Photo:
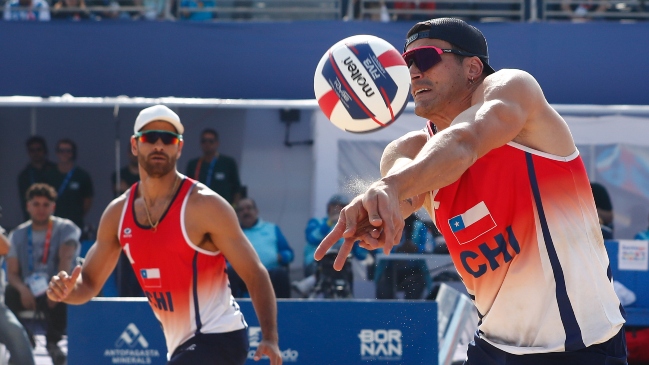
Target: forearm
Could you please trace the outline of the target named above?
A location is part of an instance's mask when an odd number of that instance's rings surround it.
[[[471,141],[467,141],[467,135],[456,129],[450,128],[438,134],[425,145],[413,160],[391,169],[382,179],[387,185],[396,189],[400,202],[446,186],[457,180],[477,159],[477,155],[473,149]]]
[[[77,243],[76,241],[67,241],[62,244],[59,250],[59,260],[58,271],[64,271],[68,272],[72,269],[73,261],[76,255],[76,251]]]
[[[4,234],[0,233],[0,256],[6,255],[9,251],[10,249],[10,243],[9,241]],[[0,226],[0,232],[3,230]]]
[[[22,279],[19,274],[10,272],[8,272],[7,275],[7,280],[10,286],[11,286],[15,288],[19,291],[25,290],[29,290],[29,289],[24,283]]]
[[[70,304],[77,305],[86,303],[94,297],[97,296],[101,288],[94,285],[86,278],[84,279],[83,271],[70,291],[69,295],[63,300],[65,303]]]
[[[278,337],[276,320],[277,316],[276,298],[268,275],[266,270],[262,268],[257,276],[255,274],[253,279],[245,283],[249,291],[251,299],[253,305],[262,330],[263,339],[275,342],[278,342]]]

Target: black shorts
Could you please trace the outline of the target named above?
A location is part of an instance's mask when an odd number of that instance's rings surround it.
[[[199,334],[191,338],[179,346],[172,355],[168,365],[195,365],[199,364],[230,365],[241,365],[246,363],[249,345],[246,328],[239,330],[225,333]]]
[[[476,336],[469,346],[467,353],[467,359],[463,365],[582,365],[626,365],[626,342],[623,328],[616,335],[604,343],[592,345],[583,349],[574,351],[519,355],[515,355],[502,351]]]

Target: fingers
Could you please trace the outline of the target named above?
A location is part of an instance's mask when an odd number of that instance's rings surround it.
[[[82,267],[79,265],[77,265],[74,269],[71,274],[70,283],[74,285],[76,282],[81,273]]]
[[[346,238],[340,248],[333,266],[335,270],[339,271],[343,268],[346,261],[347,257],[351,252],[355,241],[354,239]]]
[[[368,195],[364,196],[363,201],[363,206],[367,212],[368,220],[373,226],[378,227],[384,223],[379,211],[379,196],[375,194],[371,194],[373,195]]]
[[[50,281],[49,287],[47,291],[47,297],[53,301],[60,302],[64,300],[69,294],[71,290],[74,286],[81,273],[81,266],[76,266],[72,272],[70,277],[65,271],[61,271],[58,275],[52,277]]]
[[[345,230],[345,226],[340,224],[340,220],[334,228],[322,241],[318,246],[314,254],[315,260],[321,260],[332,246],[338,242],[343,235],[343,231]]]
[[[264,355],[268,357],[271,365],[282,365],[282,358],[278,346],[269,346],[262,342],[257,349],[253,357],[254,361],[259,361]]]

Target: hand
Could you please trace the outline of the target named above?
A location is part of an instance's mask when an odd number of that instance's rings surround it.
[[[254,360],[259,361],[262,357],[264,355],[268,356],[271,365],[282,365],[282,360],[281,353],[278,346],[277,341],[262,340],[259,345],[254,355]]]
[[[81,266],[76,266],[70,276],[65,271],[61,271],[58,275],[54,275],[50,281],[49,287],[47,291],[47,295],[49,299],[55,302],[62,302],[67,298],[81,273]]]
[[[315,260],[321,260],[330,248],[341,238],[345,238],[334,264],[334,269],[339,270],[343,268],[346,258],[352,250],[354,242],[360,240],[360,246],[369,250],[383,248],[385,254],[389,254],[393,246],[399,243],[404,224],[396,189],[391,188],[383,179],[373,183],[365,193],[357,197],[341,211],[337,224],[318,246],[314,255]]]
[[[35,310],[36,308],[36,303],[35,299],[33,295],[28,287],[24,287],[23,289],[19,290],[21,302],[22,306],[27,310]]]

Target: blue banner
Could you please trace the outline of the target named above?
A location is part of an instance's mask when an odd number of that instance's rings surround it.
[[[280,346],[284,363],[317,365],[390,364],[428,365],[437,364],[438,358],[437,330],[437,303],[430,301],[412,302],[394,301],[324,301],[280,300],[278,304],[278,322]],[[162,331],[145,299],[127,298],[111,299],[97,298],[82,306],[69,306],[68,325],[68,361],[70,365],[133,364],[166,364],[167,351]],[[248,364],[270,364],[266,358],[256,362],[252,358],[261,338],[261,330],[250,300],[238,300],[248,324],[250,347]]]

